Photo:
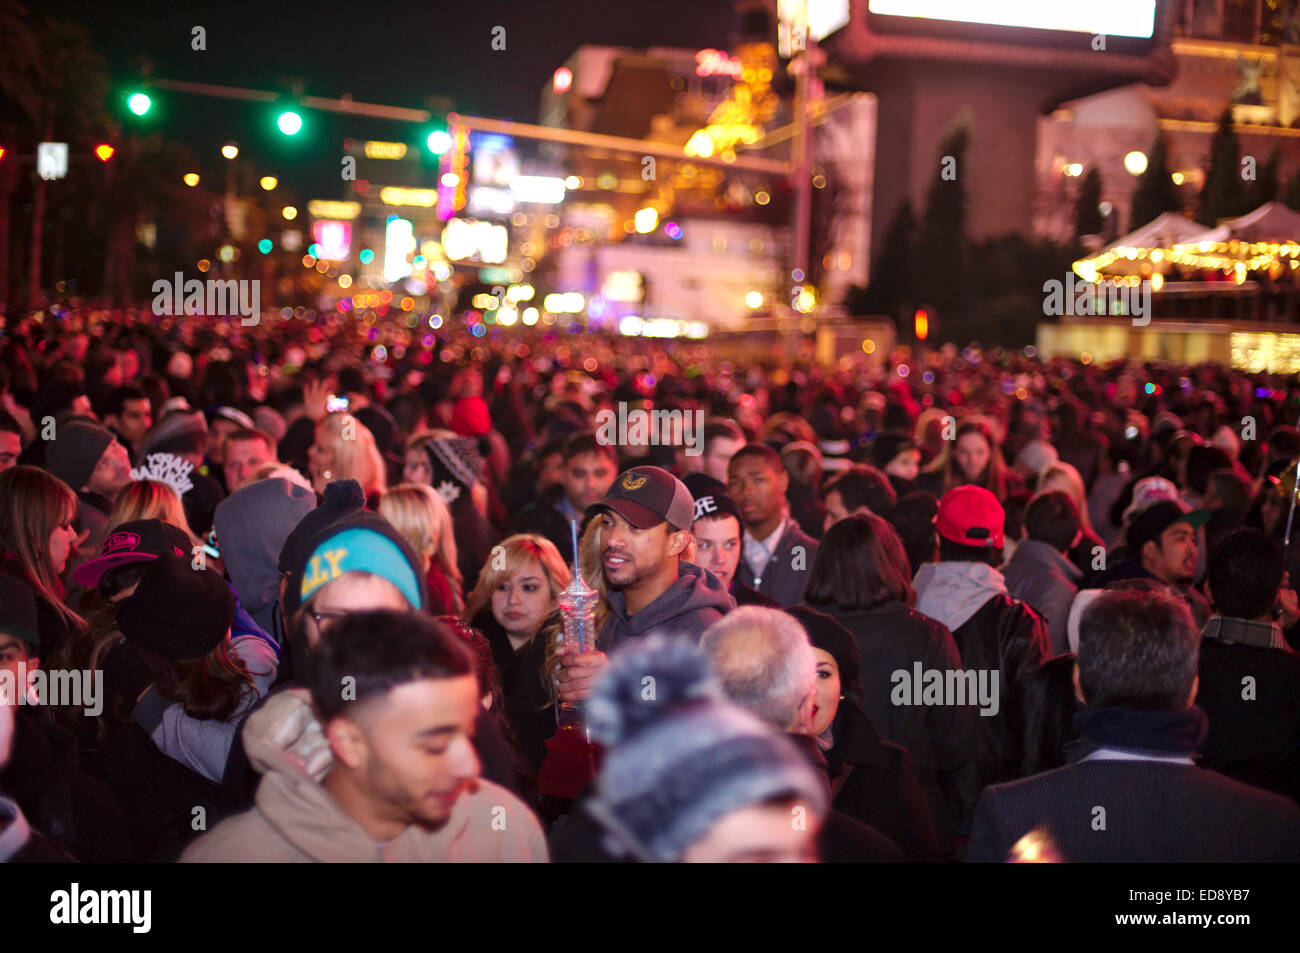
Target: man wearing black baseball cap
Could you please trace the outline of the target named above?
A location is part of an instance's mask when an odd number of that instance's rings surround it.
[[[1152,579],[1165,584],[1188,605],[1198,626],[1203,628],[1212,613],[1209,601],[1194,586],[1198,554],[1197,531],[1209,520],[1210,512],[1203,510],[1193,510],[1180,500],[1165,499],[1152,504],[1132,518],[1126,531],[1125,542],[1129,558],[1106,577],[1106,583],[1129,579]]]
[[[597,676],[607,663],[604,655],[653,632],[686,637],[696,641],[707,627],[736,605],[718,578],[680,557],[691,541],[690,531],[694,518],[694,505],[690,492],[682,482],[660,467],[644,466],[629,469],[617,477],[604,498],[587,508],[587,517],[598,520],[602,571],[610,612],[598,636],[596,650],[579,655],[560,654],[562,668],[557,678],[561,701],[578,701],[587,697]]]

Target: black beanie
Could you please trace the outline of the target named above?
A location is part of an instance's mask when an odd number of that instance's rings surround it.
[[[165,552],[148,567],[134,593],[118,605],[118,626],[126,640],[171,660],[202,659],[220,644],[229,633],[236,616],[235,597],[220,574],[211,568],[193,569],[188,558]]]
[[[861,655],[851,632],[833,617],[805,605],[795,605],[784,610],[802,624],[808,635],[812,646],[830,654],[836,661],[842,685],[848,690],[857,689],[861,666]]]
[[[48,469],[75,492],[79,492],[89,481],[105,452],[115,439],[111,432],[97,423],[76,420],[57,426],[46,453]]]
[[[883,470],[895,457],[906,451],[916,449],[916,445],[911,438],[903,435],[885,433],[877,436],[870,447],[870,457],[873,464],[878,468]]]
[[[314,548],[308,545],[311,539],[330,524],[363,508],[365,501],[364,491],[356,480],[337,480],[327,484],[320,505],[305,514],[286,537],[278,559],[278,568],[281,573],[290,573],[296,566],[300,571]]]

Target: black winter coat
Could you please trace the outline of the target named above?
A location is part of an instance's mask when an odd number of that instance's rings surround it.
[[[74,735],[54,723],[43,709],[23,706],[16,710],[11,761],[0,774],[0,787],[7,791],[22,810],[32,828],[45,834],[54,845],[83,862],[118,863],[135,860],[125,834],[123,814],[108,787],[81,771]]]
[[[891,701],[894,671],[912,672],[915,661],[927,670],[962,669],[962,659],[951,634],[943,624],[896,601],[868,610],[845,610],[831,604],[813,607],[832,616],[852,633],[862,659],[860,678],[862,708],[881,738],[908,750],[914,772],[929,805],[940,850],[947,856],[955,847],[954,819],[943,787],[952,775],[974,759],[978,745],[978,709],[967,705],[894,705]]]
[[[833,744],[825,757],[833,794],[832,806],[853,818],[876,829],[895,842],[909,862],[934,862],[943,860],[929,806],[912,768],[912,760],[905,748],[881,740],[866,714],[852,697],[845,697],[840,703],[832,728]]]
[[[557,485],[547,490],[541,497],[519,510],[509,521],[509,531],[511,535],[529,533],[543,536],[552,542],[568,565],[573,564],[573,554],[570,524],[556,507],[564,495],[563,487]]]
[[[987,786],[1017,778],[1023,758],[1028,681],[1050,655],[1050,638],[1046,622],[1026,604],[1001,593],[993,597],[952,633],[965,670],[999,671],[998,712],[993,715],[981,715],[976,720],[979,738],[976,757],[950,779],[948,793],[959,838],[969,832],[979,794]]]

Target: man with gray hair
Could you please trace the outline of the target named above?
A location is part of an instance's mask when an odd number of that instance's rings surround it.
[[[712,657],[715,669],[729,698],[779,731],[807,736],[811,727],[815,693],[816,665],[812,648],[805,630],[792,616],[778,610],[749,605],[732,611],[708,628],[702,636],[702,647]]]
[[[818,741],[811,733],[816,696],[817,664],[809,636],[801,621],[785,611],[748,605],[729,613],[704,631],[701,642],[729,700],[778,730],[785,732],[830,783],[827,759]],[[823,828],[823,852],[835,837],[843,837],[845,827],[868,827],[894,841],[907,861],[941,859],[930,814],[906,749],[881,741],[873,730],[873,737],[857,739],[872,752],[861,769],[869,778],[866,797],[854,798],[852,803],[837,803],[843,784],[839,779],[831,789],[832,809]]]

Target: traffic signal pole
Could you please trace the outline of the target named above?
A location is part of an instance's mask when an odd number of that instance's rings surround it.
[[[475,131],[500,133],[520,138],[666,158],[788,177],[793,170],[790,163],[753,157],[736,157],[732,162],[719,157],[702,157],[689,154],[682,147],[667,143],[528,124],[519,122],[448,113],[448,125],[459,125]],[[292,100],[304,108],[374,118],[421,124],[430,122],[435,115],[427,110],[358,102],[346,97],[342,100],[302,95]],[[277,92],[154,78],[149,81],[149,87],[196,95],[254,102],[273,103],[285,97]]]

